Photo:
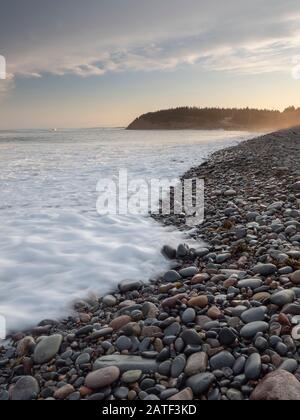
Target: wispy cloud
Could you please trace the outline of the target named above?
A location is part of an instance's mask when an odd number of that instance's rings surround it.
[[[128,7],[118,0],[107,2],[88,0],[89,7],[82,7],[82,2],[65,2],[64,20],[55,33],[55,15],[51,14],[55,8],[49,9],[47,17],[41,10],[39,26],[33,28],[34,36],[28,34],[29,30],[23,31],[28,37],[16,39],[14,45],[8,45],[8,68],[15,77],[41,77],[46,73],[61,75],[73,74],[81,77],[102,76],[108,73],[142,71],[169,71],[188,66],[196,66],[204,70],[233,72],[243,74],[255,74],[278,71],[285,72],[290,70],[293,55],[299,54],[300,46],[299,20],[300,6],[298,1],[288,0],[284,2],[280,0],[252,0],[251,5],[239,0],[218,1],[212,0],[208,3],[201,0],[172,0],[147,2],[142,0],[127,0]],[[38,11],[38,3],[34,0],[29,0],[27,4],[34,3]],[[82,24],[79,29],[74,25],[79,23],[81,18]],[[53,1],[57,8],[60,2]],[[48,27],[53,23],[52,32]],[[26,8],[28,15],[31,8]]]

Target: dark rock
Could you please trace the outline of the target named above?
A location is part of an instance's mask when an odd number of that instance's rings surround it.
[[[223,328],[220,332],[219,336],[219,340],[221,344],[221,345],[228,346],[232,345],[236,340],[236,334],[229,328]]]
[[[119,284],[119,288],[122,293],[126,293],[130,291],[137,290],[138,290],[142,287],[142,283],[141,281],[131,280],[124,280]]]
[[[172,283],[180,281],[182,278],[180,274],[173,270],[171,270],[165,273],[163,278],[164,282],[168,283]]]
[[[246,339],[250,339],[254,337],[258,332],[265,332],[269,330],[269,324],[265,322],[259,321],[251,323],[250,323],[245,326],[242,328],[240,333],[242,337]]]
[[[166,245],[162,248],[162,252],[164,256],[171,260],[176,259],[176,250],[172,247],[168,245]]]
[[[188,379],[186,383],[187,387],[191,388],[195,396],[200,396],[204,394],[206,394],[210,387],[216,380],[215,376],[213,374],[206,372],[208,373],[201,373],[193,376]]]
[[[256,265],[253,269],[253,271],[255,274],[259,274],[263,276],[268,276],[276,273],[277,272],[277,268],[275,265],[271,264],[258,264],[260,265]]]
[[[187,329],[189,330],[185,330],[181,335],[181,337],[186,344],[194,345],[198,345],[202,344],[202,340],[198,333],[195,330],[191,329]]]
[[[19,379],[13,387],[11,391],[11,400],[16,400],[23,401],[36,399],[40,391],[39,385],[36,379],[31,376],[24,376]]]
[[[224,351],[214,356],[210,359],[210,364],[212,371],[217,370],[219,370],[227,367],[231,368],[234,366],[235,360],[234,356],[230,353],[226,351]]]
[[[253,353],[248,359],[245,366],[245,374],[247,379],[250,380],[256,380],[260,378],[262,366],[260,354],[257,353]]]
[[[253,308],[246,311],[242,313],[241,318],[244,323],[248,324],[254,322],[260,321],[264,321],[266,312],[267,312],[267,308],[263,306],[261,307]]]

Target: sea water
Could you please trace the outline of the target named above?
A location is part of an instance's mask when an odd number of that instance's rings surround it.
[[[145,215],[113,215],[101,216],[96,212],[97,194],[96,188],[99,180],[115,176],[120,169],[126,169],[132,177],[149,179],[178,177],[191,167],[199,164],[215,151],[255,136],[249,133],[217,131],[127,131],[123,129],[83,129],[79,130],[35,130],[0,132],[0,315],[5,317],[9,330],[17,330],[29,327],[45,318],[55,319],[69,314],[71,302],[93,294],[103,295],[114,290],[119,282],[125,279],[137,279],[145,281],[167,269],[169,264],[159,251],[164,244],[176,245],[185,240],[183,234],[164,227]]]

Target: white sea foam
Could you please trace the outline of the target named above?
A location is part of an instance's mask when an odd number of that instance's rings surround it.
[[[136,216],[112,216],[100,217],[96,211],[96,185],[100,178],[115,175],[120,168],[126,168],[133,176],[146,177],[170,177],[179,176],[192,166],[199,164],[213,151],[254,136],[248,133],[213,131],[173,131],[135,132],[118,129],[94,129],[90,130],[66,130],[54,132],[40,131],[0,132],[0,221],[1,225],[0,248],[0,314],[5,315],[9,329],[20,329],[29,327],[45,318],[54,318],[67,315],[69,304],[74,298],[83,298],[90,293],[104,294],[114,289],[122,279],[139,279],[145,281],[168,268],[168,263],[160,253],[160,248],[166,243],[176,245],[185,238],[179,232],[167,230],[148,217]]]

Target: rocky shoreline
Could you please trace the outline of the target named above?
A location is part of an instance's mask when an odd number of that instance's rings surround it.
[[[208,245],[194,250],[183,244],[176,250],[166,245],[163,251],[171,261],[172,269],[160,278],[146,283],[124,280],[114,294],[76,303],[76,315],[59,322],[46,320],[30,331],[13,335],[10,346],[0,349],[0,400],[154,400],[300,400],[300,132],[298,128],[267,135],[215,153],[205,164],[191,170],[184,176],[205,178],[206,215],[203,225],[195,227],[194,236],[205,241]],[[161,221],[186,229],[184,217],[169,216]]]

